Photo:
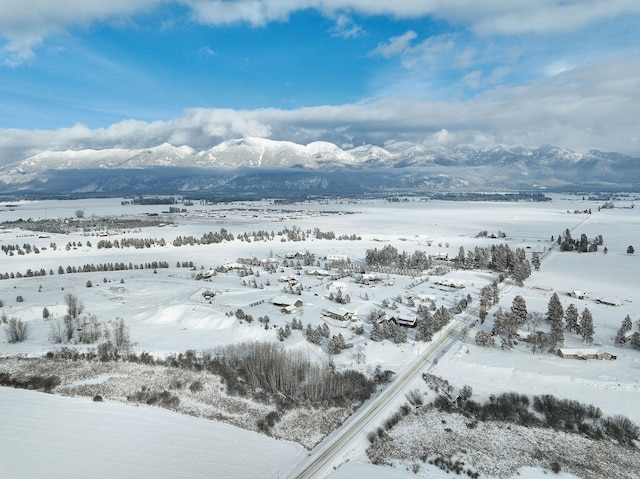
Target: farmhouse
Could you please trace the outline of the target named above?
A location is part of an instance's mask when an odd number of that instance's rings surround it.
[[[348,310],[344,308],[332,309],[334,308],[329,308],[322,311],[323,315],[330,318],[342,321],[357,321],[358,317],[357,313],[353,311]]]
[[[443,279],[433,283],[437,285],[448,288],[457,289],[462,289],[466,287],[463,283],[449,279]]]
[[[319,277],[325,277],[330,276],[330,272],[328,270],[322,269],[315,269],[307,272],[308,275]]]
[[[303,306],[303,301],[298,298],[292,298],[282,295],[273,298],[270,302],[274,305],[280,307],[285,308],[290,306],[299,307]]]
[[[617,356],[603,350],[594,348],[585,348],[581,349],[575,348],[558,348],[558,355],[565,359],[580,359],[585,360],[590,359],[609,360],[613,360],[617,359]]]
[[[585,299],[589,298],[588,292],[587,294],[586,292],[579,290],[574,290],[570,292],[569,291],[568,295],[574,298],[579,299]]]
[[[279,282],[287,283],[292,286],[297,285],[298,283],[298,279],[294,276],[284,276],[279,279]]]
[[[247,265],[236,262],[231,262],[221,266],[221,269],[225,272],[231,271],[234,270],[247,270]]]
[[[376,273],[366,273],[362,275],[361,280],[362,283],[368,285],[368,284],[381,281],[383,279]]]
[[[212,269],[209,269],[209,270],[202,274],[202,278],[205,279],[209,279],[216,275],[216,271]]]
[[[420,304],[435,304],[436,302],[436,295],[424,294],[417,294],[411,298],[416,306]]]
[[[393,322],[398,325],[406,327],[412,328],[416,327],[417,323],[417,318],[414,316],[405,315],[401,314],[394,314],[387,320]]]
[[[339,281],[333,281],[333,282],[327,285],[327,289],[331,292],[329,293],[337,294],[339,291],[341,294],[345,294],[348,291],[349,287],[347,283]]]

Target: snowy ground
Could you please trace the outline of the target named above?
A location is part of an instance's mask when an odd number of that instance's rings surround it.
[[[547,393],[598,405],[606,415],[623,414],[640,424],[638,408],[640,353],[628,347],[613,348],[613,336],[627,313],[638,326],[638,276],[640,209],[629,209],[633,201],[616,200],[617,209],[597,211],[600,203],[575,196],[556,196],[550,203],[360,202],[335,201],[275,207],[267,202],[190,206],[188,216],[171,215],[178,227],[153,227],[139,231],[111,232],[109,238],[165,238],[167,245],[142,249],[97,249],[98,236],[81,232],[40,238],[38,233],[14,229],[0,230],[0,245],[31,244],[41,249],[39,254],[0,256],[0,274],[44,269],[54,275],[0,280],[0,299],[4,300],[3,314],[29,322],[29,339],[22,343],[10,344],[0,335],[0,355],[39,355],[57,347],[49,342],[50,323],[65,314],[64,295],[70,292],[82,299],[87,314],[94,314],[99,322],[125,318],[137,349],[160,354],[190,350],[208,350],[218,345],[254,340],[277,341],[276,328],[292,320],[268,302],[281,292],[280,277],[295,274],[293,268],[271,274],[261,271],[255,281],[265,289],[244,286],[236,271],[217,275],[211,283],[195,281],[189,268],[176,268],[176,262],[194,261],[198,272],[247,257],[284,259],[288,252],[309,251],[321,259],[329,255],[345,255],[355,262],[362,262],[367,249],[392,245],[408,252],[420,249],[431,255],[446,253],[453,258],[461,245],[464,249],[507,242],[511,247],[543,252],[551,237],[575,226],[572,237],[602,235],[609,253],[550,253],[539,272],[534,272],[522,288],[508,287],[499,304],[508,310],[515,295],[524,296],[529,311],[545,312],[551,292],[558,292],[564,307],[574,302],[580,312],[587,306],[594,316],[596,345],[617,354],[617,361],[574,361],[547,354],[532,354],[522,342],[513,351],[479,348],[472,343],[475,330],[443,355],[433,372],[459,387],[469,383],[478,398],[511,390],[533,395]],[[154,409],[93,402],[1,388],[2,416],[26,416],[28,401],[41,401],[33,407],[44,411],[62,408],[61,404],[73,404],[80,411],[112,410],[140,418],[131,434],[142,433],[147,416],[153,416],[151,423],[168,421],[172,429],[194,424],[215,436],[224,430],[225,442],[238,443],[246,432],[221,425]],[[362,316],[385,300],[419,293],[436,294],[438,305],[451,306],[469,293],[474,297],[494,276],[486,272],[452,271],[447,277],[465,283],[462,291],[442,291],[408,276],[385,274],[381,283],[363,287],[347,280],[351,303],[345,306]],[[341,333],[357,346],[334,357],[336,365],[370,371],[379,365],[396,370],[416,358],[420,345],[411,341],[402,345],[369,342],[369,324],[362,335],[355,335],[352,324],[327,319],[333,334]],[[122,206],[117,198],[73,201],[20,202],[16,208],[0,207],[0,220],[70,217],[80,208],[86,216],[162,214],[167,206]],[[237,236],[259,230],[278,231],[286,227],[359,235],[359,241],[329,240],[282,241],[276,234],[274,241],[236,241],[213,245],[174,247],[171,243],[176,236],[199,235],[224,228]],[[328,299],[330,280],[308,276],[301,273],[303,307],[295,315],[306,325],[324,323],[321,310],[338,305]],[[141,263],[166,260],[170,268],[57,275],[58,267],[110,262]],[[300,453],[299,447],[257,435],[250,451],[258,457],[286,444],[284,462],[265,462],[260,477],[269,477]],[[298,330],[282,344],[289,348],[304,348],[314,360],[326,361],[326,342],[319,346],[311,345]],[[164,457],[161,447],[140,456],[135,477],[159,477],[152,473],[153,456]],[[181,448],[182,467],[195,467],[194,472],[179,475],[198,477],[197,464],[190,452]],[[241,308],[255,319],[250,325],[226,314]],[[507,233],[507,240],[474,237],[482,230]],[[66,427],[56,431],[50,429],[47,443],[65,439]],[[577,289],[589,292],[589,300],[569,298],[565,293]],[[596,304],[595,298],[620,298],[619,307]],[[565,334],[567,347],[579,347],[583,344],[576,335]],[[102,428],[107,444],[123,433]],[[203,299],[202,292],[210,288],[218,293],[211,303]],[[107,453],[91,459],[115,468]],[[52,456],[42,456],[31,463],[44,469]],[[265,330],[256,318],[269,315],[271,329]],[[33,428],[23,427],[17,436],[32,439]],[[44,306],[52,313],[53,319],[42,319]],[[629,244],[636,246],[636,255],[625,254]],[[75,241],[82,245],[65,250],[66,243]],[[80,421],[78,435],[89,434]],[[12,448],[12,455],[20,455],[23,446]],[[572,212],[592,208],[593,215]],[[228,476],[248,478],[240,470]],[[74,421],[64,416],[56,424]],[[1,436],[9,437],[3,425]],[[480,328],[490,328],[490,320]]]
[[[268,478],[283,477],[301,456],[306,455],[305,449],[295,443],[274,440],[262,435],[224,424],[198,419],[151,407],[137,407],[116,403],[95,403],[87,399],[65,397],[2,387],[0,391],[0,428],[4,445],[0,460],[0,469],[4,478],[125,478],[172,478],[181,477],[200,478],[223,477],[250,478],[261,477]]]

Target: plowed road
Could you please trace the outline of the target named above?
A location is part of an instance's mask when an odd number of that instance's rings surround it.
[[[388,404],[392,402],[402,394],[406,393],[407,388],[412,381],[420,377],[430,363],[442,350],[451,345],[466,322],[477,312],[476,308],[471,308],[466,313],[455,319],[442,330],[413,364],[400,375],[393,380],[381,393],[358,411],[340,428],[330,435],[302,462],[293,470],[289,477],[300,479],[322,478],[330,474],[334,467],[342,462],[345,454],[360,437],[368,432],[376,429],[390,414]]]

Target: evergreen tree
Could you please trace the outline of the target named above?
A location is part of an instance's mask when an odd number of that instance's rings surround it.
[[[516,285],[521,286],[523,285],[525,280],[531,275],[531,266],[529,262],[526,258],[524,250],[518,247],[514,256],[513,265],[511,269],[511,273],[516,284]]]
[[[403,327],[399,325],[395,325],[393,332],[394,338],[394,342],[397,344],[407,343],[407,333],[406,328]]]
[[[591,312],[586,308],[582,312],[580,319],[580,333],[584,341],[590,344],[593,342],[593,337],[594,331],[593,320]]]
[[[522,296],[518,295],[513,298],[511,309],[511,313],[515,318],[518,327],[522,327],[526,323],[527,317],[527,309],[526,302]]]
[[[384,331],[382,325],[378,322],[376,321],[371,332],[370,339],[373,341],[379,342],[383,340],[385,336]]]
[[[531,262],[532,265],[536,271],[539,271],[541,263],[540,262],[540,257],[538,252],[533,252]]]
[[[420,317],[417,324],[416,340],[421,341],[427,342],[432,340],[434,329],[433,318],[430,312],[424,307],[421,311]]]
[[[480,303],[481,307],[485,306],[485,309],[487,309],[492,305],[493,301],[493,297],[492,293],[491,288],[490,286],[483,286],[480,291]]]
[[[558,344],[562,344],[564,342],[563,329],[563,321],[564,311],[558,296],[555,291],[549,301],[546,319],[551,322],[551,328],[550,341],[551,343],[550,348],[555,348]]]
[[[579,328],[578,320],[579,316],[578,310],[575,305],[572,303],[567,306],[565,313],[565,329],[570,332],[578,332]]]
[[[454,260],[454,264],[456,268],[460,269],[464,268],[465,264],[465,251],[463,246],[460,246],[459,249],[457,257]]]
[[[616,334],[614,341],[615,346],[622,346],[626,341],[626,333],[632,330],[633,325],[630,317],[631,316],[627,315],[622,322],[621,325]]]
[[[630,339],[630,343],[633,348],[636,349],[640,349],[640,332],[636,331],[632,335]]]
[[[497,335],[501,334],[506,333],[507,327],[505,314],[500,306],[493,316],[493,320],[492,335]]]
[[[328,338],[330,334],[330,330],[328,325],[326,324],[328,323],[323,323],[321,327],[321,333],[322,337],[327,338]]]
[[[494,280],[491,285],[492,303],[492,304],[496,304],[498,303],[500,299],[499,294],[499,289],[498,282]]]
[[[330,354],[339,354],[344,348],[344,340],[341,334],[337,336],[334,335],[329,341],[327,348],[327,352]]]
[[[622,327],[620,328],[619,328],[614,339],[614,345],[617,347],[623,346],[626,341],[625,334],[625,332]]]
[[[493,336],[489,333],[485,331],[479,331],[476,333],[475,340],[476,344],[480,346],[489,347],[494,345],[495,344],[495,340]]]
[[[308,341],[313,344],[320,344],[322,340],[322,336],[320,327],[316,328],[318,329],[313,329],[310,324],[308,324],[307,329],[307,341]]]
[[[438,331],[448,324],[451,319],[451,314],[447,308],[443,306],[437,309],[433,316],[433,320],[435,328],[435,331]]]

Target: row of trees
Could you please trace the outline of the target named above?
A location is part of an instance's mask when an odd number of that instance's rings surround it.
[[[85,265],[73,266],[68,265],[66,268],[59,266],[56,273],[60,275],[67,273],[68,274],[80,273],[99,272],[125,271],[129,270],[158,269],[165,269],[170,267],[167,261],[153,261],[137,264],[120,262],[112,263],[86,264]],[[24,273],[18,272],[6,272],[0,275],[0,279],[28,278],[33,277],[46,276],[48,272],[43,268],[36,270],[29,268]],[[47,275],[55,275],[54,270],[50,269]]]
[[[559,246],[561,251],[593,252],[597,251],[598,247],[603,245],[603,239],[602,235],[597,235],[594,239],[589,239],[585,234],[581,234],[579,239],[573,239],[570,230],[566,229],[563,233],[558,236],[556,241]]]
[[[528,312],[526,302],[523,297],[518,295],[514,297],[511,307],[507,312],[499,307],[495,314],[491,333],[480,331],[476,334],[475,340],[477,344],[484,346],[494,346],[496,337],[502,337],[501,348],[506,349],[513,347],[513,341],[517,335],[517,331],[527,325],[531,333],[528,339],[533,353],[544,350],[551,352],[564,343],[564,332],[577,333],[585,343],[592,344],[594,332],[593,316],[586,306],[580,315],[574,303],[570,303],[565,311],[558,296],[555,292],[549,300],[546,315],[536,312]],[[537,330],[542,318],[550,325],[550,332],[545,332]]]
[[[177,236],[172,243],[174,246],[191,245],[198,245],[217,244],[225,241],[229,242],[234,240],[233,234],[229,233],[225,228],[221,228],[219,232],[209,232],[198,238],[191,236]]]
[[[243,396],[251,394],[257,399],[269,402],[275,400],[281,405],[304,404],[315,406],[343,406],[361,402],[369,398],[376,386],[374,379],[353,370],[337,371],[329,365],[313,364],[303,350],[284,350],[279,344],[251,342],[238,344],[217,348],[215,352],[198,354],[193,351],[168,356],[164,361],[145,354],[144,362],[150,364],[163,364],[169,366],[198,371],[207,371],[221,376],[229,393]],[[136,361],[141,359],[133,354],[129,360]]]
[[[432,404],[440,409],[449,412],[456,411],[483,421],[503,421],[526,426],[545,427],[570,433],[585,435],[593,439],[601,439],[609,437],[625,445],[633,446],[640,436],[640,428],[627,418],[623,416],[604,417],[601,410],[595,406],[568,399],[559,399],[551,395],[534,396],[532,402],[528,395],[511,392],[490,396],[486,403],[478,403],[472,399],[472,389],[468,386],[464,386],[457,395],[450,387],[444,389],[440,388],[442,392]]]
[[[522,285],[525,279],[531,275],[531,264],[526,257],[525,251],[520,247],[513,251],[505,244],[482,248],[484,247],[476,247],[465,254],[464,247],[460,246],[458,254],[453,262],[457,268],[466,269],[488,269],[510,275],[518,285]],[[400,253],[396,248],[390,245],[386,245],[380,251],[376,248],[366,250],[365,261],[368,266],[394,266],[401,269],[408,269],[423,270],[431,268],[434,260],[423,251],[418,250],[411,254],[404,252]],[[539,256],[535,267],[539,268]]]
[[[390,245],[386,245],[380,251],[376,248],[372,249],[367,249],[365,255],[365,261],[368,266],[392,266],[401,269],[425,270],[431,268],[433,264],[433,259],[423,251],[417,250],[412,253],[402,252],[398,252],[397,248]]]

